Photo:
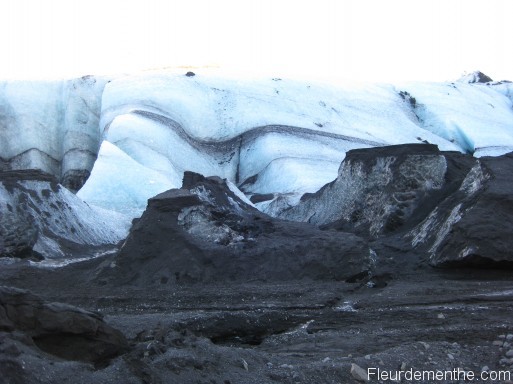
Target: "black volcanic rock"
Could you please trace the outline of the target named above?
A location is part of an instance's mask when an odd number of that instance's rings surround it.
[[[0,270],[0,278],[5,284],[40,292],[44,296],[76,306],[97,309],[130,339],[130,350],[117,358],[99,357],[94,352],[107,350],[104,343],[89,336],[100,316],[63,304],[42,302],[27,292],[0,287],[0,381],[12,383],[56,383],[72,381],[83,383],[195,383],[208,381],[222,383],[353,382],[354,364],[365,370],[378,364],[388,371],[406,365],[408,370],[430,370],[434,361],[447,368],[467,367],[478,375],[484,365],[495,371],[510,371],[511,314],[513,299],[510,271],[461,268],[471,265],[511,266],[511,198],[512,154],[496,158],[477,158],[453,152],[440,152],[432,146],[408,146],[351,152],[352,169],[345,183],[360,186],[352,200],[365,202],[371,214],[380,203],[405,210],[404,222],[396,227],[383,227],[377,234],[370,231],[371,223],[362,216],[353,228],[350,222],[325,223],[323,232],[309,224],[275,220],[255,210],[232,186],[221,179],[186,172],[182,189],[170,190],[152,198],[143,217],[136,221],[121,252],[54,269],[37,268],[27,263],[5,263]],[[344,191],[327,185],[320,193],[304,196],[303,202],[329,204],[317,206],[320,213],[340,208],[341,196],[327,196],[328,191]],[[363,233],[367,239],[335,230],[341,227]],[[395,196],[406,191],[411,198],[409,206]],[[388,215],[377,213],[372,219],[387,223]],[[426,260],[437,266],[455,266],[451,269],[428,268]],[[443,176],[429,168],[445,164]]]
[[[140,220],[135,223],[115,262],[106,268],[100,276],[100,280],[138,285],[218,281],[248,281],[253,280],[282,281],[299,279],[342,280],[371,268],[370,252],[365,242],[355,235],[337,232],[322,231],[308,224],[283,221],[269,217],[244,202],[229,189],[225,181],[217,177],[206,178],[197,174],[185,172],[183,189],[167,191],[149,200],[147,208]]]
[[[40,255],[33,249],[38,237],[38,229],[29,217],[21,212],[17,214],[3,214],[0,223],[0,256],[3,257],[30,258],[34,258],[34,256],[39,259],[36,255]]]
[[[512,194],[513,188],[513,152],[499,157],[488,157],[477,160],[474,166],[468,173],[458,190],[438,205],[412,233],[412,245],[424,249],[429,253],[431,264],[439,266],[496,266],[513,267],[513,198]]]
[[[99,362],[107,360],[124,352],[128,349],[128,343],[122,333],[106,324],[99,314],[87,311],[63,303],[48,303],[28,291],[10,287],[0,286],[0,332],[23,334],[43,351],[64,359],[91,362]]]
[[[404,251],[428,259],[433,266],[513,265],[513,242],[511,235],[513,228],[513,183],[510,178],[513,173],[513,154],[508,154],[500,157],[479,159],[456,152],[441,152],[435,145],[410,144],[349,151],[340,167],[337,179],[326,185],[316,193],[303,196],[299,205],[283,212],[280,217],[294,220],[311,222],[325,229],[335,229],[351,232],[367,238],[377,244],[381,243],[395,244]]]
[[[328,228],[350,231],[369,238],[379,238],[412,227],[425,217],[447,193],[461,183],[475,160],[471,158],[460,162],[458,173],[434,144],[408,144],[375,148],[351,150],[347,154],[339,169],[337,179],[326,185],[316,193],[304,195],[299,205],[283,212],[279,217],[299,221],[307,221]],[[446,179],[449,167],[452,180],[449,188]],[[455,153],[453,157],[460,158],[464,156]]]
[[[30,194],[27,189],[23,188],[25,190],[12,201],[4,201],[0,200],[0,257],[34,258],[41,259],[41,255],[32,249],[37,241],[39,233],[39,228],[31,215],[27,206]],[[48,184],[48,194],[51,191],[57,191],[59,187],[54,176],[45,173],[37,170],[23,170],[19,171],[14,171],[0,172],[0,186],[4,188],[7,193],[14,194],[19,191],[21,186],[20,182],[27,180],[37,183]]]
[[[459,81],[464,82],[471,84],[478,83],[486,83],[494,81],[488,76],[480,71],[476,71],[474,72],[473,72],[463,76]]]

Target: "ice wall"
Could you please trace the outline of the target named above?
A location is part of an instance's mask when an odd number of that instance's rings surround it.
[[[96,159],[100,144],[99,122],[103,89],[109,79],[90,76],[85,76],[79,79],[47,81],[12,81],[0,83],[0,170],[39,169],[54,175],[63,185],[74,191],[78,190],[88,177]]]
[[[472,153],[476,156],[499,155],[513,150],[513,88],[509,82],[468,82],[385,84],[358,83],[328,84],[277,78],[241,79],[199,73],[194,76],[165,72],[150,72],[140,75],[128,75],[109,79],[90,76],[72,80],[39,82],[20,81],[0,83],[0,169],[39,168],[56,176],[65,186],[75,191],[88,179],[77,195],[87,202],[136,216],[145,208],[147,199],[166,189],[180,186],[183,172],[187,170],[226,178],[258,201],[261,209],[283,209],[296,204],[303,193],[314,192],[337,176],[337,170],[347,151],[353,149],[407,143],[429,143],[438,145],[440,149]]]

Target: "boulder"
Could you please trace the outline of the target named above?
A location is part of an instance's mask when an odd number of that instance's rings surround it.
[[[511,194],[513,187],[513,181],[511,177],[513,170],[513,152],[499,157],[488,157],[480,159],[469,172],[458,190],[438,205],[411,233],[412,245],[425,250],[429,255],[429,259],[432,265],[454,267],[468,266],[491,267],[513,267],[513,240],[511,236],[513,232],[513,198]]]
[[[102,319],[101,315],[62,303],[48,303],[28,291],[10,287],[0,286],[0,331],[10,333],[21,333],[27,336],[43,351],[64,359],[99,363],[116,356],[127,350],[128,344],[122,333],[106,324]]]

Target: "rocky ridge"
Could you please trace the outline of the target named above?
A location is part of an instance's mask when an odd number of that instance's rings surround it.
[[[344,234],[322,231],[308,224],[283,221],[261,213],[230,190],[226,181],[216,177],[206,177],[186,171],[182,188],[165,192],[149,200],[147,210],[134,224],[115,261],[115,268],[108,267],[101,276],[133,285],[170,284],[179,284],[183,282],[248,281],[252,280],[279,281],[300,279],[343,280],[371,269],[372,253],[363,240],[349,233]]]
[[[455,152],[439,151],[436,146],[418,144],[383,147],[376,149],[364,149],[349,151],[339,170],[339,177],[314,194],[305,194],[298,205],[282,212],[280,217],[297,221],[307,221],[325,228],[353,232],[372,241],[392,244],[428,259],[433,266],[463,266],[495,263],[506,264],[513,262],[513,255],[508,245],[513,223],[511,193],[513,186],[510,176],[513,161],[512,153],[497,157],[484,157],[479,159]]]

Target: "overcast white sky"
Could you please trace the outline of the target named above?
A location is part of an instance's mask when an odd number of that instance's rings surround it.
[[[217,66],[231,72],[242,72],[287,77],[318,77],[378,81],[423,80],[443,81],[456,79],[466,71],[481,70],[496,80],[513,78],[513,0],[211,0],[5,0],[0,3],[0,78],[66,77],[87,74],[119,73],[167,66]]]

